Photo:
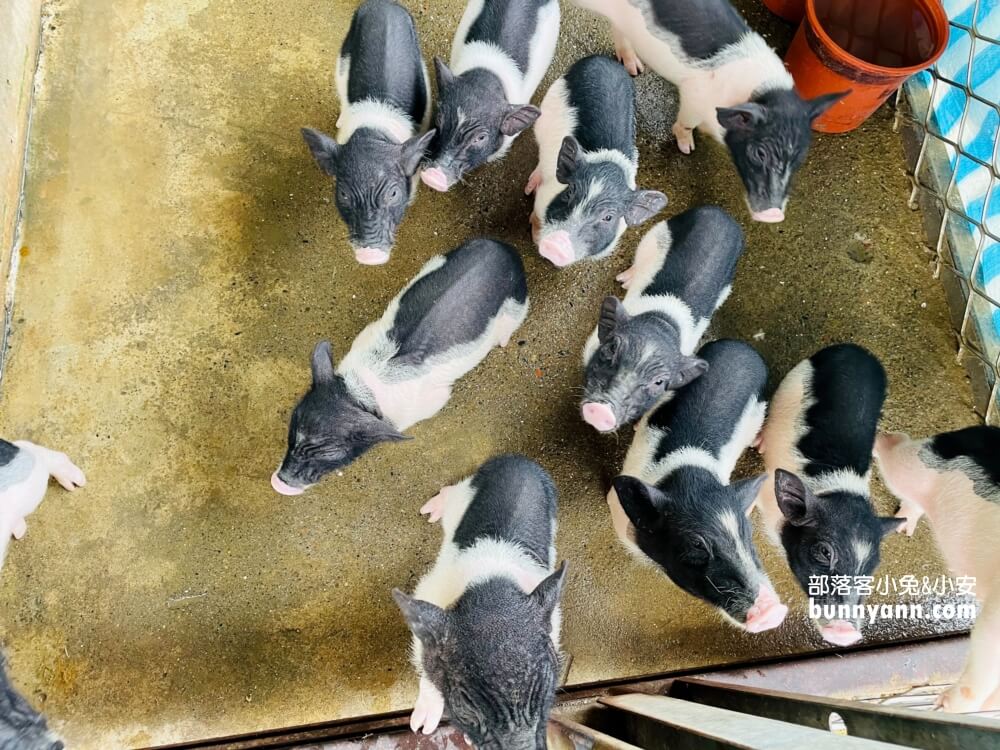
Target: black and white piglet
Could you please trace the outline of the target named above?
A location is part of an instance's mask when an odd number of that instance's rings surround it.
[[[765,417],[764,394],[768,373],[765,363],[753,348],[739,341],[721,340],[704,345],[698,354],[709,366],[707,374],[644,417],[637,428],[622,471],[607,499],[618,538],[638,557],[654,562],[683,590],[713,605],[731,622],[753,634],[779,626],[787,613],[764,571],[752,539],[752,528],[746,515],[767,475],[730,484],[730,477],[740,456],[756,439]]]
[[[341,108],[336,140],[316,130],[304,127],[302,134],[320,167],[335,180],[335,204],[349,231],[350,241],[358,262],[372,266],[388,262],[399,225],[416,191],[415,175],[435,133],[426,131],[430,110],[429,83],[413,19],[407,10],[392,0],[366,0],[355,13],[337,62],[336,81]]]
[[[4,659],[0,655],[0,750],[63,750],[64,743],[56,738],[48,728],[45,718],[37,712],[32,707],[12,686],[7,675]]]
[[[635,124],[635,94],[633,82],[623,68],[608,57],[599,55],[584,58],[572,65],[565,75],[551,86],[541,104],[541,115],[533,127],[539,151],[539,161],[524,192],[536,195],[531,221],[533,237],[541,255],[560,268],[585,258],[603,258],[613,252],[626,227],[643,223],[665,207],[667,199],[662,192],[636,189],[638,161]]]
[[[438,86],[438,101],[436,119],[437,138],[431,162],[420,172],[422,181],[435,190],[446,191],[468,173],[489,161],[495,161],[506,155],[515,137],[534,123],[541,111],[529,102],[552,61],[559,33],[560,10],[558,0],[470,0],[454,37],[449,68],[439,57],[434,60]]]
[[[528,312],[528,298],[524,269],[518,252],[507,244],[488,239],[473,239],[445,255],[433,256],[410,283],[392,300],[381,318],[369,324],[357,337],[336,370],[329,343],[319,342],[312,355],[312,386],[294,410],[289,424],[287,453],[271,484],[281,494],[297,495],[325,475],[348,464],[380,442],[403,440],[406,428],[437,413],[448,402],[454,382],[478,365],[495,345],[505,346]]]
[[[597,430],[607,432],[636,421],[668,392],[681,388],[705,372],[707,364],[694,355],[714,313],[729,296],[738,260],[744,249],[744,236],[739,226],[723,209],[713,206],[696,207],[654,226],[639,243],[633,265],[617,277],[628,290],[623,302],[612,296],[605,298],[597,327],[588,339],[584,351],[584,395],[582,405],[582,417]]]
[[[546,726],[559,676],[560,596],[565,576],[565,564],[554,570],[557,491],[543,467],[522,456],[506,455],[487,460],[470,478],[443,490],[420,509],[434,522],[440,520],[444,536],[435,566],[419,581],[412,598],[395,589],[393,594],[413,634],[413,663],[420,677],[419,693],[411,719],[412,730],[433,733],[444,713],[482,750],[545,750]]]
[[[876,357],[858,345],[838,344],[821,350],[791,370],[773,396],[759,448],[774,482],[763,487],[757,502],[767,531],[784,549],[790,568],[806,593],[811,579],[843,577],[871,576],[880,562],[880,544],[886,535],[898,529],[906,520],[877,516],[870,499],[869,482],[876,431],[887,389],[886,373]],[[860,617],[822,617],[818,622],[823,639],[838,645],[849,645],[861,639]],[[814,597],[814,603],[839,613],[841,607],[853,608],[863,602],[853,585],[847,594],[833,587],[830,594]]]
[[[643,62],[680,89],[680,109],[673,129],[681,152],[688,153],[694,149],[693,130],[699,128],[727,146],[745,187],[748,205],[755,221],[782,222],[793,175],[804,161],[811,141],[811,122],[844,95],[840,92],[805,101],[794,90],[794,83],[780,58],[760,35],[753,31],[728,0],[572,0],[575,4],[609,18],[618,54],[631,74],[638,73]]]

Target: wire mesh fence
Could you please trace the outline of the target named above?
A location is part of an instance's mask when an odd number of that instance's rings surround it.
[[[903,125],[913,184],[910,207],[922,209],[936,271],[948,295],[958,339],[959,358],[967,367],[972,383],[976,407],[988,424],[1000,424],[1000,188],[1000,0],[944,0],[950,21],[949,48],[933,68],[910,79],[897,100],[897,127]]]

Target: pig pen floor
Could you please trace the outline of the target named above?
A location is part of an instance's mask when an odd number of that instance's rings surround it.
[[[3,375],[0,433],[65,450],[88,474],[89,486],[70,496],[54,484],[22,541],[13,543],[0,583],[0,636],[16,684],[49,715],[74,749],[139,746],[401,709],[411,704],[417,684],[407,661],[408,635],[388,590],[411,587],[435,557],[440,531],[417,516],[419,504],[499,451],[520,451],[536,458],[553,474],[561,494],[558,555],[571,563],[564,603],[564,646],[571,658],[571,684],[825,648],[807,624],[803,598],[775,553],[765,548],[766,564],[792,612],[783,628],[756,637],[733,631],[708,609],[630,559],[614,539],[603,498],[631,436],[599,437],[577,418],[581,348],[604,295],[619,291],[613,276],[629,264],[641,231],[630,231],[613,258],[558,272],[534,253],[527,234],[528,201],[521,192],[535,156],[532,136],[521,137],[509,157],[445,196],[422,189],[405,223],[392,262],[376,269],[356,266],[330,201],[330,188],[299,138],[300,125],[332,129],[337,113],[331,70],[354,4],[339,0],[273,3],[256,0],[55,0],[46,7],[44,51],[33,113],[24,222],[9,355]],[[817,138],[782,225],[750,224],[734,171],[722,149],[702,138],[693,157],[680,156],[669,134],[675,104],[671,88],[648,74],[640,78],[641,185],[664,189],[672,200],[666,216],[703,201],[723,203],[743,222],[749,240],[732,297],[718,315],[715,334],[754,340],[778,378],[803,357],[831,342],[854,339],[880,355],[892,379],[884,426],[923,434],[973,422],[969,385],[959,365],[942,293],[922,246],[919,216],[909,211],[901,145],[884,110],[851,136]],[[529,277],[533,311],[515,339],[461,382],[443,413],[411,430],[414,441],[377,450],[302,497],[279,498],[267,480],[282,455],[288,411],[308,382],[308,354],[322,336],[340,353],[428,257],[479,233],[500,236],[522,249]],[[605,24],[567,7],[557,58],[543,89],[576,58],[611,47]],[[880,574],[934,576],[943,571],[924,525],[913,539],[890,538]],[[458,0],[412,1],[426,56],[446,53],[463,4]],[[752,24],[783,50],[791,31],[750,0],[742,3]],[[867,630],[870,641],[926,635],[935,624],[900,622]],[[877,487],[876,502],[888,514],[894,503]]]

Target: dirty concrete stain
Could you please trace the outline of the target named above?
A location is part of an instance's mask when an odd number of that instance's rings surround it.
[[[297,131],[303,124],[332,130],[337,113],[331,73],[353,2],[53,0],[31,139],[25,242],[15,308],[12,358],[4,376],[0,432],[66,450],[88,473],[88,488],[70,496],[55,486],[30,523],[26,540],[12,544],[0,586],[0,640],[10,656],[12,679],[46,711],[74,748],[108,748],[177,741],[405,708],[415,696],[406,629],[387,592],[412,586],[436,555],[441,532],[416,514],[423,501],[500,450],[529,453],[551,471],[560,489],[559,555],[570,561],[563,644],[573,657],[571,684],[825,647],[805,620],[802,596],[778,554],[764,545],[765,562],[793,613],[784,628],[754,637],[730,630],[710,608],[683,595],[652,568],[639,566],[617,545],[607,519],[604,494],[629,444],[629,433],[600,437],[579,420],[580,352],[605,294],[620,293],[612,277],[627,266],[642,232],[631,230],[613,258],[556,272],[530,245],[523,185],[536,156],[531,135],[521,137],[506,160],[472,175],[461,189],[441,196],[422,189],[403,226],[393,260],[378,269],[356,266],[331,201],[330,182],[317,170]],[[702,139],[692,158],[678,154],[668,133],[676,105],[670,86],[648,74],[639,80],[640,183],[667,191],[670,215],[698,202],[719,202],[736,214],[749,238],[734,292],[716,320],[715,334],[757,340],[776,378],[823,345],[852,338],[881,355],[893,380],[884,425],[922,435],[973,421],[968,385],[954,357],[944,298],[922,253],[919,218],[905,209],[907,190],[901,151],[885,111],[849,137],[817,139],[782,226],[750,225],[733,168],[722,149]],[[338,356],[425,260],[477,234],[498,235],[523,251],[533,310],[514,341],[459,383],[446,410],[411,431],[415,441],[379,449],[301,498],[279,498],[267,482],[282,453],[289,410],[308,383],[308,355],[316,339],[329,337]],[[558,56],[541,92],[579,56],[611,47],[604,22],[567,6]],[[412,2],[426,58],[447,54],[462,2]],[[923,529],[913,539],[888,539],[883,573],[936,575],[943,569]],[[782,47],[791,34],[758,4],[743,2],[752,23]],[[856,233],[872,240],[870,261],[858,264],[848,253]],[[895,623],[876,634],[886,640],[925,629]],[[875,494],[882,513],[894,510],[881,487]],[[740,470],[759,471],[759,463],[747,458]]]

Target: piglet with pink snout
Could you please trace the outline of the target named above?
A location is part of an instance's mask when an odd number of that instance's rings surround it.
[[[26,517],[37,509],[45,495],[50,475],[66,489],[72,491],[86,484],[85,475],[65,454],[51,450],[27,441],[16,441],[12,443],[0,439],[0,566],[2,564],[10,537],[21,539],[27,531]]]
[[[581,260],[604,258],[613,252],[626,229],[646,222],[667,205],[667,197],[660,191],[637,189],[638,150],[636,146],[635,97],[633,82],[623,68],[607,56],[595,55],[576,62],[549,90],[541,104],[541,115],[533,127],[539,153],[538,164],[524,190],[536,196],[531,221],[532,235],[541,256],[560,268]]]
[[[907,522],[900,530],[911,536],[920,518],[926,515],[936,542],[953,574],[975,577],[975,595],[983,603],[972,634],[967,663],[958,683],[941,695],[937,704],[947,712],[968,712],[984,710],[1000,710],[1000,586],[997,582],[997,573],[1000,569],[1000,444],[1000,427],[976,426],[916,441],[901,433],[880,435],[876,441],[875,454],[881,475],[889,489],[902,502],[897,516]]]
[[[834,586],[833,579],[850,580],[872,576],[880,563],[880,547],[884,538],[905,523],[902,519],[878,516],[870,498],[869,483],[875,435],[887,389],[886,374],[878,358],[854,343],[826,347],[792,369],[779,386],[770,403],[769,413],[759,445],[767,470],[775,479],[763,486],[755,504],[772,539],[784,550],[790,568],[803,590],[811,596],[811,613],[824,641],[843,647],[862,641],[862,588]]]

